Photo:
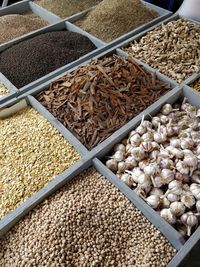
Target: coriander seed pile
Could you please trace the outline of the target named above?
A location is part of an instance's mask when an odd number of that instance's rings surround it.
[[[189,237],[196,229],[199,225],[200,211],[200,110],[190,104],[184,99],[182,103],[177,103],[173,106],[170,104],[166,104],[161,108],[160,113],[150,120],[142,120],[141,124],[134,130],[130,132],[128,139],[124,139],[122,143],[118,144],[114,147],[115,152],[106,163],[107,167],[113,171],[119,178],[131,188],[165,219],[169,223],[175,227],[184,237]]]
[[[93,6],[94,6],[100,2],[102,1],[100,0],[36,0],[35,3],[39,5],[57,15],[61,17],[61,18],[65,18],[70,16],[74,14],[85,10]]]
[[[134,266],[141,267],[165,267],[170,260],[175,255],[176,251],[162,235],[123,195],[100,174],[93,169],[89,169],[80,174],[60,190],[39,205],[23,219],[10,230],[0,241],[0,266],[4,267],[9,266],[67,266],[86,267],[90,266],[109,267]]]
[[[5,119],[0,119],[0,187],[1,191],[0,198],[0,219],[13,210],[29,197],[42,188],[46,184],[74,163],[80,158],[77,152],[49,122],[32,108],[28,107]]]
[[[82,28],[86,31],[92,34],[105,42],[109,42],[138,27],[156,18],[158,15],[156,12],[148,8],[139,0],[103,0],[91,11],[82,19],[77,21],[76,24]]]
[[[9,91],[1,81],[0,83],[0,98],[4,96],[9,93]]]
[[[30,17],[27,15],[14,14],[10,14],[10,15],[1,16],[0,19],[0,44],[4,43],[21,36],[30,32],[38,29],[48,25],[48,23],[39,17]]]
[[[199,37],[200,33],[200,25],[199,25],[182,18],[177,20],[171,21],[166,24],[156,27],[154,30],[150,31],[141,38],[137,40],[129,47],[124,49],[129,53],[134,56],[139,58],[152,67],[158,69],[162,73],[166,75],[172,79],[180,83],[191,75],[200,71],[200,41]]]

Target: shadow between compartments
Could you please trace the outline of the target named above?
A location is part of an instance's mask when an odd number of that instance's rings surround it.
[[[175,256],[167,266],[168,267],[176,267],[185,259],[187,255],[200,240],[200,225],[196,230],[184,244],[184,240],[178,232],[178,231],[165,221],[147,204],[132,190],[123,182],[110,170],[102,163],[101,163],[104,167],[104,169],[115,182],[118,186],[122,187],[125,194],[130,200],[134,199],[135,203],[138,201],[139,208],[143,213],[142,209],[146,209],[146,212],[150,214],[152,222],[165,236],[170,242],[172,244],[176,247],[178,246],[178,250],[179,250]],[[128,135],[130,131],[135,129],[140,123],[143,116],[147,119],[150,117],[149,115],[153,116],[157,114],[162,106],[166,103],[174,104],[178,99],[182,100],[185,96],[191,104],[199,108],[200,108],[200,95],[194,90],[186,86],[181,86],[173,90],[159,100],[149,108],[147,109],[136,118],[118,131],[118,135],[115,136],[111,142],[96,154],[97,158],[104,161],[104,157],[108,155],[112,152],[114,145],[118,143]],[[192,267],[197,267],[193,265],[189,265]]]
[[[108,43],[111,44],[114,46],[139,33],[145,30],[161,21],[162,21],[172,15],[172,12],[157,6],[144,1],[142,1],[144,5],[148,8],[157,12],[158,13],[158,17],[145,24],[144,24],[129,32],[117,38],[110,42]],[[70,22],[76,27],[79,29],[82,29],[74,24],[80,19],[84,18],[87,14],[89,12],[95,8],[96,7],[92,7],[92,8],[77,14],[67,19]],[[106,45],[106,42],[102,40],[100,41],[103,41]]]
[[[0,17],[3,16],[13,14],[23,14],[30,11],[34,14],[38,16],[49,24],[53,24],[58,22],[62,20],[58,17],[42,8],[31,1],[29,0],[24,0],[26,1],[21,1],[10,6],[0,9]],[[45,26],[38,29],[11,40],[2,44],[0,44],[0,51],[4,50],[4,49],[9,47],[14,44],[30,36],[34,33],[36,33],[40,31],[42,29],[47,27],[49,26]]]
[[[61,21],[59,22],[42,28],[42,29],[35,31],[20,38],[18,38],[11,42],[1,45],[0,46],[0,53],[7,49],[8,48],[16,44],[32,38],[41,34],[49,32],[65,30],[71,32],[76,32],[85,36],[89,38],[89,39],[96,47],[96,49],[83,56],[72,62],[59,68],[52,72],[28,84],[21,88],[16,89],[20,89],[20,93],[32,89],[41,84],[45,82],[70,69],[79,65],[87,60],[92,58],[94,55],[98,54],[98,51],[102,51],[106,50],[104,43],[86,32],[80,29],[78,29],[70,23],[66,21]],[[35,4],[31,2],[30,2],[30,4]],[[10,8],[14,6],[11,6],[7,8]],[[26,3],[28,2],[23,2]]]
[[[1,107],[2,110],[10,107],[16,104],[20,105],[20,107],[16,107],[14,114],[18,111],[27,106],[27,105],[32,107],[40,114],[45,118],[46,118],[49,123],[59,131],[62,135],[75,149],[80,155],[80,159],[68,168],[63,172],[58,175],[51,181],[41,189],[26,200],[15,209],[0,220],[0,237],[6,233],[9,229],[29,211],[49,195],[55,191],[59,188],[64,184],[66,179],[69,179],[80,172],[84,168],[82,167],[86,166],[86,168],[91,160],[91,155],[87,153],[85,149],[79,141],[64,127],[56,120],[54,119],[52,115],[47,112],[46,109],[31,96],[30,96],[16,100],[15,98],[12,102],[6,103]],[[82,155],[85,154],[85,156]]]
[[[117,44],[117,48],[122,49],[128,47],[130,44],[131,43],[140,39],[144,36],[149,32],[153,30],[159,26],[163,24],[166,24],[171,21],[178,20],[179,18],[183,18],[185,17],[178,15],[177,13],[173,15],[160,22],[159,22],[153,26],[137,34],[136,35],[129,38],[125,38],[127,39],[123,41],[122,42]],[[199,25],[200,27],[200,22],[190,19],[186,18],[185,19],[191,22]],[[189,80],[193,77],[197,75],[195,72],[194,74],[189,77],[182,82],[183,83],[187,82]],[[145,61],[144,61],[138,57],[133,57],[135,58],[140,62],[142,62],[146,64]],[[165,75],[166,76],[168,77],[169,81],[170,80],[175,82],[177,82],[172,79]],[[158,69],[153,68],[162,75],[164,75],[160,73]],[[148,66],[152,68],[151,66],[147,64]],[[122,51],[125,53],[127,52]]]
[[[1,109],[1,105],[11,99],[16,98],[18,94],[18,90],[17,89],[4,75],[0,72],[0,83],[2,82],[9,91],[5,96],[0,97],[0,107]]]

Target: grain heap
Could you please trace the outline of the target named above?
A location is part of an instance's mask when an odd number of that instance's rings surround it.
[[[144,5],[140,0],[104,0],[93,9],[83,20],[77,22],[77,25],[102,40],[109,42],[134,29],[156,18],[158,15],[155,11],[151,10]]]
[[[49,24],[48,23],[40,18],[38,17],[39,18],[36,17],[32,18],[26,15],[12,14],[14,15],[9,15],[1,16],[0,19],[0,44],[4,43],[21,36],[30,32],[36,30],[45,26]]]
[[[200,25],[190,22],[185,19],[177,19],[179,20],[169,22],[160,26],[149,32],[140,39],[132,44],[131,47],[126,48],[125,51],[143,60],[144,62],[157,69],[162,73],[175,80],[180,83],[185,79],[191,75],[195,73],[200,71],[200,38],[199,40],[200,32]]]
[[[196,230],[200,223],[199,219],[200,211],[200,117],[200,108],[199,110],[185,100],[177,103],[173,106],[170,104],[166,104],[161,108],[160,113],[148,120],[142,120],[140,125],[130,133],[128,139],[124,139],[122,143],[116,145],[114,153],[106,163],[107,167],[117,174],[117,176],[139,195],[169,223],[175,227],[184,237],[188,237]]]
[[[74,32],[62,31],[57,31],[55,32],[50,32],[38,35],[37,36],[27,40],[19,43],[4,51],[0,55],[0,70],[15,86],[19,88],[24,86],[61,67],[73,61],[90,52],[96,48],[92,42],[86,37],[80,34]]]
[[[0,266],[45,266],[74,266],[85,267],[89,266],[110,267],[132,266],[143,267],[165,267],[174,255],[175,250],[154,226],[148,222],[146,218],[112,185],[101,175],[93,169],[89,169],[81,174],[70,182],[64,187],[39,205],[5,235],[0,242]]]
[[[195,82],[190,85],[190,87],[191,87],[196,90],[200,92],[200,78],[198,78]]]
[[[5,86],[4,84],[0,82],[0,98],[4,96],[9,93],[9,91]]]
[[[46,90],[41,92],[36,98],[60,121],[89,149],[94,147],[105,139],[131,119],[157,100],[171,88],[166,83],[157,79],[153,74],[148,73],[134,61],[131,57],[127,59],[115,55],[94,61],[89,64],[79,68],[71,73],[57,80]]]
[[[76,13],[80,12],[98,4],[102,0],[72,0],[74,1],[68,0],[36,0],[35,3],[45,8],[55,14],[63,18],[69,17],[70,16]]]
[[[40,189],[57,175],[61,173],[76,161],[79,159],[79,155],[74,149],[45,118],[36,112],[33,108],[28,107],[5,119],[0,119],[0,187],[1,191],[0,198],[0,219],[13,210],[21,203]]]

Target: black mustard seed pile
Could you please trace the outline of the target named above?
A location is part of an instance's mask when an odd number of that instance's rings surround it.
[[[58,31],[41,34],[33,38],[17,44],[7,49],[0,54],[0,70],[18,89],[30,83],[55,70],[71,62],[90,52],[96,48],[95,46],[87,37],[77,33],[65,31]]]

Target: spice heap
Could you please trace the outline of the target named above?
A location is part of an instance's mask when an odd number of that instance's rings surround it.
[[[90,150],[108,137],[127,122],[161,97],[165,93],[170,90],[170,86],[159,80],[152,74],[148,73],[130,57],[127,59],[114,55],[100,60],[96,60],[87,65],[83,66],[69,74],[59,79],[51,84],[50,88],[40,93],[37,98],[52,114],[68,128],[72,131],[75,136]]]
[[[4,96],[9,93],[9,91],[5,86],[4,84],[0,82],[0,98]]]
[[[101,175],[93,169],[89,169],[78,176],[66,185],[66,186],[39,205],[5,235],[0,242],[0,266],[26,266],[31,263],[34,266],[85,266],[114,267],[127,266],[148,267],[152,266],[159,267],[165,267],[175,254],[175,250],[154,226],[148,222],[146,218],[112,185]]]
[[[36,112],[33,108],[28,107],[5,119],[0,119],[0,172],[0,186],[1,190],[0,199],[0,219],[13,210],[21,203],[40,189],[46,184],[62,172],[79,159],[79,155],[69,143],[58,132],[46,119]]]
[[[74,14],[85,10],[93,6],[94,6],[100,2],[102,1],[100,0],[72,0],[74,1],[68,0],[36,0],[35,3],[39,5],[57,15],[63,18],[69,17],[70,16]]]
[[[48,23],[40,18],[30,18],[29,16],[25,15],[13,14],[15,15],[9,15],[1,16],[0,19],[0,44],[4,43],[21,36],[30,32],[36,30],[45,26],[49,24]]]
[[[90,52],[96,48],[92,42],[85,36],[78,33],[65,31],[58,31],[54,32],[50,32],[42,34],[25,41],[19,43],[4,51],[0,55],[0,70],[15,86],[19,88],[24,86],[34,81],[59,68],[71,62],[76,60],[82,56]]]
[[[140,39],[132,44],[131,47],[124,49],[129,53],[143,60],[152,67],[156,68],[162,73],[175,80],[180,83],[185,79],[191,75],[195,73],[200,71],[200,41],[199,37],[200,33],[200,25],[190,22],[184,19],[177,19],[179,20],[169,22],[160,26],[149,32]]]
[[[149,121],[143,119],[139,126],[129,134],[128,139],[123,140],[122,143],[115,146],[115,152],[106,163],[107,167],[117,174],[117,176],[138,194],[154,209],[159,212],[162,217],[171,224],[184,236],[190,236],[192,231],[196,229],[199,224],[200,208],[200,108],[199,110],[184,100],[182,104],[175,104],[173,108],[170,104],[165,104],[158,115]]]
[[[140,0],[104,0],[99,4],[83,19],[77,22],[76,24],[88,32],[94,35],[100,39],[109,42],[138,27],[156,18],[158,15],[155,11],[151,10],[144,5]]]
[[[194,83],[189,86],[196,90],[199,91],[200,91],[200,78],[198,78]]]

